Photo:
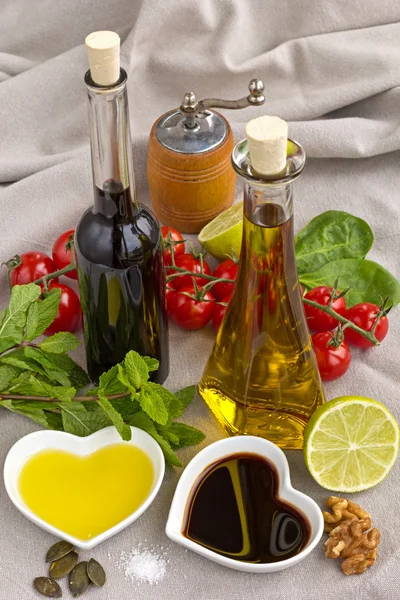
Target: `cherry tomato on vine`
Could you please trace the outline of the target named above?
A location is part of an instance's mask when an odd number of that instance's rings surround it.
[[[49,256],[41,252],[28,252],[20,254],[22,264],[11,271],[10,276],[11,285],[13,286],[31,283],[44,276],[57,270],[56,264],[53,261]]]
[[[212,320],[214,328],[218,331],[221,324],[223,318],[227,309],[227,305],[231,298],[231,293],[225,296],[221,301],[216,303],[213,312],[212,316]],[[226,304],[221,303],[227,303]]]
[[[71,249],[66,249],[66,245],[68,242],[70,235],[74,234],[75,230],[71,229],[62,233],[55,241],[52,250],[52,254],[53,260],[57,267],[57,269],[62,269],[67,266],[71,263]],[[66,273],[65,272],[65,276],[77,280],[78,278],[76,269]]]
[[[176,290],[171,285],[167,283],[166,287],[166,291],[165,294],[167,310],[169,310],[169,304],[171,299],[175,294]]]
[[[171,250],[169,244],[173,244],[175,259],[185,253],[185,244],[184,240],[182,236],[176,228],[164,226],[160,228],[161,230],[164,241],[164,262],[165,266],[171,266],[172,264]]]
[[[322,381],[332,381],[339,378],[347,372],[351,362],[351,354],[350,349],[346,341],[342,341],[337,348],[328,344],[335,334],[331,331],[314,334],[311,339],[314,349],[316,355],[317,363]]]
[[[370,331],[374,324],[377,316],[380,310],[378,306],[372,303],[364,303],[355,305],[347,310],[344,316],[358,326],[366,331]],[[355,331],[349,328],[345,328],[344,332],[346,341],[356,346],[363,348],[369,348],[374,346],[374,344]],[[379,321],[374,333],[375,336],[379,342],[383,341],[387,334],[389,326],[389,322],[386,315],[380,317]]]
[[[333,317],[314,307],[304,303],[304,307],[308,325],[311,330],[319,332],[326,331],[333,329],[338,326],[338,321]],[[319,286],[307,292],[304,297],[326,307],[329,304],[332,288],[325,286]],[[344,315],[346,308],[346,302],[344,297],[333,300],[332,307],[339,315]]]
[[[189,271],[193,273],[193,277],[191,275],[182,275],[173,279],[169,282],[171,286],[175,287],[175,289],[179,289],[183,287],[193,286],[193,278],[194,278],[198,286],[200,287],[207,283],[207,280],[200,277],[195,277],[195,274],[201,272],[201,266],[200,259],[196,258],[191,254],[183,254],[177,257],[175,261],[176,266]],[[204,274],[210,275],[211,271],[209,266],[203,258],[203,270]],[[168,275],[178,272],[173,269],[168,270]]]
[[[49,285],[49,290],[56,288],[61,289],[61,297],[57,315],[53,322],[46,330],[43,334],[49,336],[62,331],[74,332],[79,326],[81,322],[81,307],[79,299],[76,293],[67,285],[60,283],[54,283],[52,279]]]
[[[219,264],[214,270],[213,275],[218,278],[230,279],[235,280],[237,275],[238,269],[238,265],[234,260],[230,259],[226,259]],[[218,282],[212,286],[211,290],[215,297],[220,300],[228,294],[232,293],[235,284],[230,283]]]
[[[205,326],[211,319],[215,305],[215,297],[208,291],[203,295],[200,291],[201,299],[196,299],[197,294],[193,286],[188,286],[179,289],[170,300],[169,305],[170,314],[172,319],[176,324],[184,329],[191,330],[199,329]]]

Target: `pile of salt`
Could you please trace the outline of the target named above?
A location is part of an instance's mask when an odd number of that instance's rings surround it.
[[[124,571],[125,576],[133,581],[135,580],[148,583],[152,585],[158,583],[164,578],[166,571],[166,561],[164,556],[145,548],[142,549],[138,547],[139,548],[134,548],[129,552],[121,552],[120,561],[120,566]]]

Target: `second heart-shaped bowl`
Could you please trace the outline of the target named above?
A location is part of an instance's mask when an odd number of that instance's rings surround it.
[[[14,444],[8,453],[4,465],[4,479],[6,490],[11,500],[21,513],[40,527],[82,549],[90,549],[114,535],[135,521],[152,503],[158,492],[164,476],[165,466],[164,456],[159,446],[151,436],[144,431],[135,427],[131,427],[132,436],[130,442],[123,442],[115,428],[111,426],[100,430],[86,437],[78,437],[68,433],[57,431],[39,431],[26,435]],[[35,514],[24,502],[20,494],[18,482],[20,473],[23,466],[30,457],[43,450],[62,450],[80,456],[87,456],[104,447],[118,443],[131,444],[141,449],[151,460],[154,471],[154,478],[149,494],[143,503],[125,519],[103,532],[88,540],[81,540],[53,526]]]
[[[322,536],[324,525],[322,513],[316,502],[308,496],[292,487],[290,479],[289,466],[285,455],[281,449],[270,441],[254,436],[237,436],[218,441],[208,446],[198,453],[186,467],[178,483],[171,506],[166,527],[166,534],[172,540],[224,566],[238,570],[256,573],[265,573],[283,570],[296,564],[308,555],[315,547]],[[276,467],[279,480],[279,488],[277,492],[279,499],[287,503],[299,511],[308,521],[311,530],[307,545],[299,552],[290,558],[276,562],[256,563],[241,561],[227,557],[201,545],[185,536],[183,532],[187,518],[188,504],[198,481],[206,469],[225,458],[243,454],[254,454],[266,459]]]

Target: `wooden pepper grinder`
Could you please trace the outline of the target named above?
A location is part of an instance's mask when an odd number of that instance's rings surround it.
[[[207,99],[197,102],[193,93],[186,93],[180,107],[163,115],[154,123],[150,135],[147,166],[148,182],[153,209],[158,219],[165,225],[172,226],[185,233],[197,233],[217,215],[232,205],[234,198],[236,175],[231,166],[231,155],[234,145],[232,130],[227,120],[220,114],[209,108],[241,109],[251,105],[262,105],[265,100],[263,93],[264,85],[261,80],[253,79],[249,85],[249,96],[237,100]]]

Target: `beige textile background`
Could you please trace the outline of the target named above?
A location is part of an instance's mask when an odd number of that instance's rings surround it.
[[[245,95],[248,81],[255,76],[265,79],[267,100],[265,111],[290,121],[290,134],[304,144],[312,160],[296,188],[295,219],[297,230],[316,214],[331,208],[347,210],[364,218],[372,225],[376,241],[370,256],[398,276],[400,272],[400,210],[399,206],[400,122],[400,3],[392,0],[279,0],[63,0],[0,0],[0,259],[32,249],[50,252],[52,241],[60,232],[73,226],[92,199],[85,92],[82,78],[87,67],[83,41],[89,31],[106,28],[118,31],[122,39],[122,62],[129,74],[129,94],[136,175],[140,198],[147,202],[145,170],[147,136],[152,123],[163,112],[178,105],[184,92],[194,90],[198,97],[215,96],[237,97]],[[168,470],[162,490],[151,508],[131,527],[91,552],[107,569],[108,583],[103,590],[90,590],[87,596],[104,600],[151,600],[165,598],[207,600],[356,600],[396,600],[400,598],[399,491],[399,463],[387,479],[375,489],[354,496],[371,514],[383,537],[377,564],[363,576],[345,578],[336,562],[325,560],[321,545],[299,566],[281,573],[255,576],[225,569],[168,541],[163,530],[180,470]],[[44,551],[55,540],[16,512],[0,482],[0,600],[29,600],[39,597],[30,585],[33,577],[44,573]],[[341,381],[325,386],[328,399],[344,394],[363,394],[385,402],[399,420],[400,313],[398,309],[391,314],[389,335],[381,349],[355,353],[350,371]],[[167,383],[172,390],[198,382],[215,336],[211,328],[195,334],[171,328],[171,374]],[[116,567],[121,553],[139,545],[167,554],[167,576],[156,586],[128,581]],[[21,416],[0,412],[0,465],[12,443],[36,427]],[[321,503],[327,494],[309,477],[299,451],[287,453],[294,485]],[[223,435],[199,398],[184,418],[207,432],[206,444]],[[254,109],[228,114],[238,140],[243,134],[245,121],[259,113]],[[1,275],[1,305],[8,301],[4,269]],[[194,448],[180,454],[185,462],[199,450]]]

